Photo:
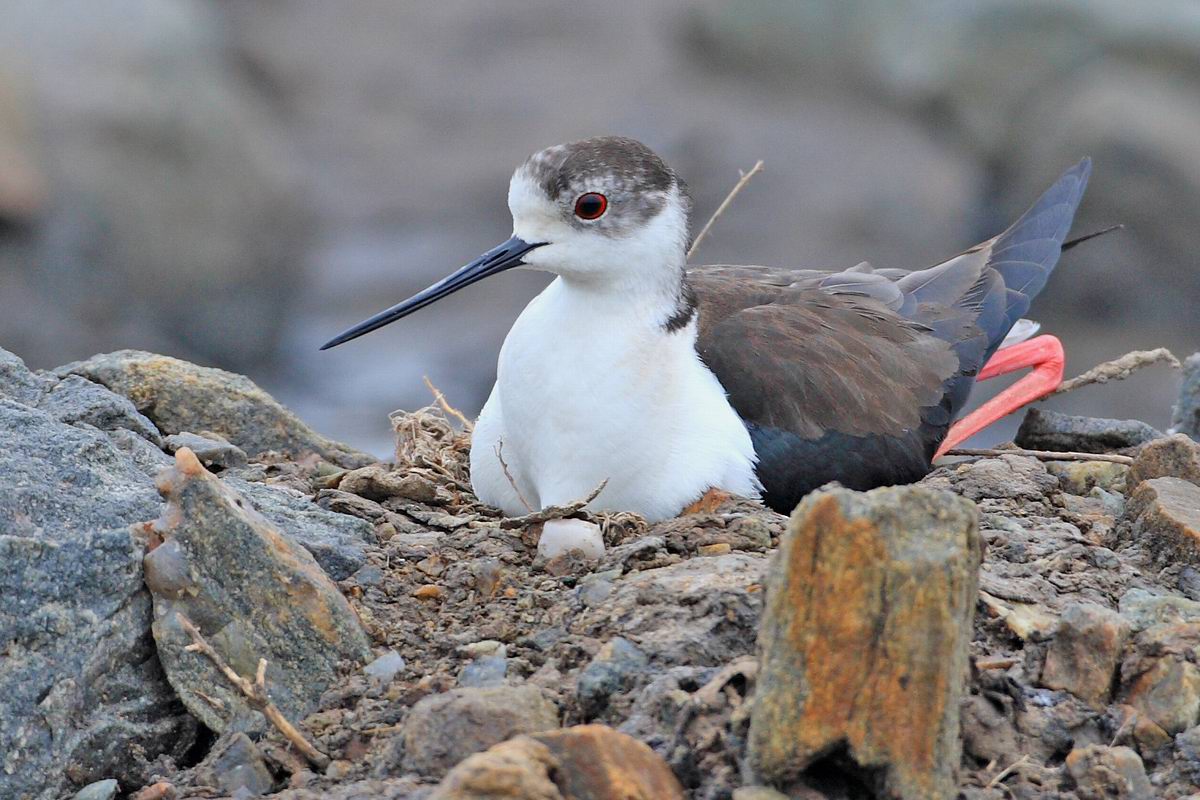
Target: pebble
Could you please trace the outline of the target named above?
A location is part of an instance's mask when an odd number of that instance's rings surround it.
[[[1067,756],[1065,765],[1077,787],[1077,793],[1081,800],[1144,800],[1154,796],[1154,790],[1146,774],[1142,760],[1135,751],[1127,747],[1107,747],[1095,744],[1073,750]]]
[[[603,710],[612,695],[628,688],[640,673],[645,671],[649,662],[646,654],[630,641],[622,637],[615,637],[602,646],[587,666],[582,670],[577,681],[577,698],[586,715],[593,716]]]
[[[412,594],[419,599],[439,599],[442,595],[442,591],[439,586],[432,584],[426,584],[417,588]]]
[[[1064,609],[1048,651],[1041,678],[1041,684],[1049,688],[1065,690],[1095,707],[1103,707],[1111,697],[1114,676],[1123,649],[1131,631],[1130,623],[1115,611],[1090,603],[1072,603]]]
[[[1075,416],[1034,408],[1027,412],[1014,441],[1021,447],[1038,450],[1102,453],[1130,448],[1163,436],[1161,432],[1139,420],[1123,420]]]
[[[173,453],[185,447],[191,450],[204,466],[209,468],[228,469],[245,465],[248,461],[246,451],[215,435],[207,436],[189,432],[182,432],[165,437],[164,444],[166,450]]]
[[[1133,491],[1144,480],[1161,477],[1173,477],[1182,479],[1194,484],[1200,485],[1200,444],[1184,434],[1175,434],[1151,442],[1139,449],[1138,453],[1129,469],[1127,483],[1128,490]]]
[[[112,800],[116,795],[120,788],[118,782],[114,779],[106,779],[89,784],[75,794],[73,800]]]
[[[399,653],[393,650],[388,650],[387,652],[373,660],[362,669],[364,673],[384,685],[389,684],[397,674],[405,668],[407,662]]]
[[[585,520],[569,519],[549,520],[544,524],[542,533],[539,539],[537,551],[540,558],[549,560],[577,549],[588,559],[597,560],[604,556],[605,549],[600,527],[594,523]]]

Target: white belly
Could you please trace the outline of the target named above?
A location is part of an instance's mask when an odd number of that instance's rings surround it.
[[[756,497],[760,488],[754,474],[754,451],[746,428],[729,405],[721,385],[695,354],[693,327],[668,335],[660,326],[615,317],[619,310],[584,302],[563,287],[560,278],[529,304],[509,334],[500,355],[497,382],[476,426],[471,454],[472,481],[479,498],[512,514],[527,513],[512,484],[534,508],[580,500],[605,479],[609,483],[591,507],[600,510],[630,510],[656,521],[673,516],[711,487]],[[499,444],[511,478],[506,476],[496,453]]]

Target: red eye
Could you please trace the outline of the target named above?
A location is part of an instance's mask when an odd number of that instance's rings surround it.
[[[581,195],[577,200],[575,206],[575,214],[580,218],[586,220],[595,220],[602,216],[606,211],[608,202],[605,196],[599,193],[592,192]]]

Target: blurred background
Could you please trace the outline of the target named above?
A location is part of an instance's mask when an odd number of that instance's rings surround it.
[[[1067,346],[1069,376],[1133,348],[1169,347],[1182,357],[1200,346],[1200,8],[1193,0],[974,0],[610,0],[604,3],[342,0],[0,0],[0,344],[42,368],[125,346],[158,351],[248,374],[327,434],[383,455],[389,450],[388,410],[426,405],[425,374],[463,411],[477,412],[493,380],[497,350],[511,322],[547,279],[515,272],[474,287],[381,332],[321,354],[317,345],[350,324],[417,291],[510,234],[506,184],[513,167],[541,146],[614,132],[640,138],[667,158],[694,190],[698,230],[744,169],[761,157],[767,164],[703,244],[696,262],[922,268],[996,233],[1081,155],[1097,162],[1076,233],[1124,222],[1126,229],[1069,253],[1033,311]],[[1166,427],[1177,375],[1157,367],[1124,384],[1090,387],[1052,401],[1051,408],[1101,416],[1136,417]]]

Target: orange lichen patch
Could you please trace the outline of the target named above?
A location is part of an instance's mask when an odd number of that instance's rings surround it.
[[[425,584],[416,589],[412,594],[419,599],[437,599],[441,597],[442,593],[441,588],[436,585],[430,584]]]

